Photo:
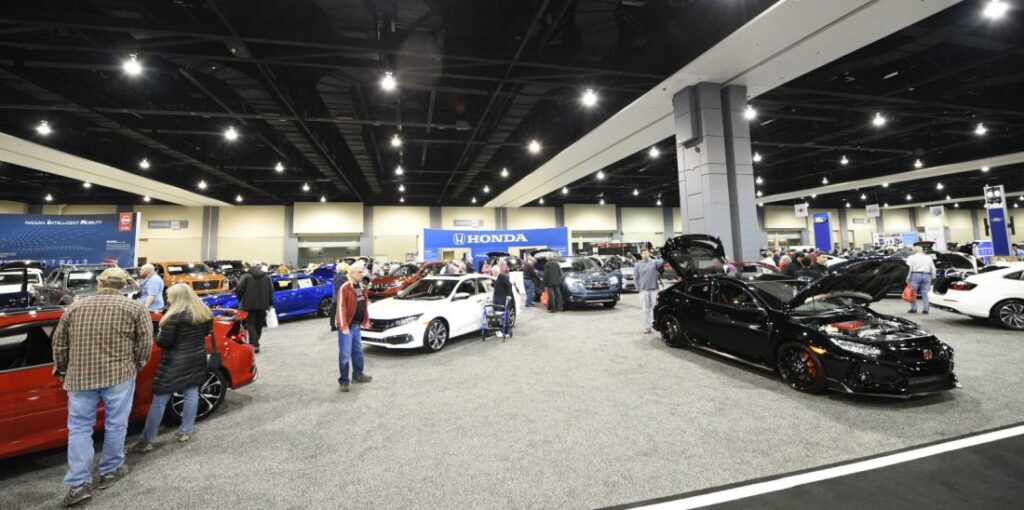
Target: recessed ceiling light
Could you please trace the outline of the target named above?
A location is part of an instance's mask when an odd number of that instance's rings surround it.
[[[605,201],[602,197],[599,201],[600,206],[601,205],[605,205]]]
[[[876,114],[872,120],[872,124],[877,127],[881,127],[886,124],[887,120],[884,116],[882,116],[880,112],[876,112]]]
[[[905,198],[908,201],[912,200],[912,196],[909,194],[907,194]]]
[[[839,162],[843,165],[848,165],[850,161],[848,159],[844,154]]]
[[[239,135],[233,126],[230,126],[224,133],[225,139],[229,141],[233,141],[237,140]]]
[[[752,158],[755,163],[761,162],[763,158],[758,152],[755,152]]]
[[[941,190],[945,188],[944,187],[942,183],[940,181],[938,184],[937,182],[936,188],[937,190]]]
[[[310,187],[308,183],[304,183],[302,187],[302,190],[306,192],[310,191]]]
[[[322,195],[320,198],[320,202],[322,203],[326,202],[326,197]]]
[[[639,193],[638,189],[634,188],[633,192],[633,196],[638,196],[639,194]]]
[[[826,185],[829,184],[829,181],[827,177],[823,177],[822,180],[822,184]]]
[[[992,19],[997,19],[1002,17],[1007,11],[1010,6],[1001,0],[992,0],[983,8],[983,16]]]
[[[475,204],[476,202],[477,204],[477,200],[476,197],[472,197],[471,199],[471,203]]]
[[[395,174],[398,175],[402,175],[404,174],[404,170],[401,165],[399,165],[396,167]]]
[[[984,125],[983,123],[978,123],[974,131],[975,134],[980,136],[986,134],[988,130]]]
[[[988,166],[982,166],[980,170],[983,172],[988,172],[990,169],[990,167]]]
[[[44,120],[39,123],[36,128],[37,133],[44,136],[51,134],[52,130],[48,122]]]
[[[562,190],[562,194],[565,195],[569,193],[569,191],[567,187],[563,187]]]
[[[920,159],[916,159],[914,163],[914,167],[917,168],[921,168],[925,165],[923,163]]]
[[[958,203],[954,203],[954,208],[959,208],[959,203],[957,202]]]
[[[277,162],[274,168],[277,173],[281,173],[286,169],[281,161]]]
[[[508,177],[509,173],[507,168],[502,168],[501,172],[500,174],[503,178]]]
[[[484,185],[483,190],[484,193],[486,194],[490,192],[490,189],[488,185]]]
[[[151,165],[147,158],[143,158],[139,163],[139,167],[144,170],[145,170],[149,169]]]
[[[890,205],[886,202],[887,203],[884,203],[883,207],[888,208],[889,206]]]
[[[48,202],[52,202],[53,201],[53,197],[52,195],[48,193],[44,198],[44,200]]]
[[[404,184],[400,184],[399,189],[398,187],[399,192],[403,192],[405,191],[405,187]]]
[[[811,198],[816,198],[817,195],[815,194],[811,194]]]
[[[130,54],[128,59],[123,62],[123,68],[124,72],[130,76],[137,76],[141,74],[143,70],[140,62],[139,62],[136,54]]]
[[[863,200],[866,200],[867,198],[866,194],[864,194],[862,193],[860,197],[862,201]]]
[[[846,202],[845,205],[846,208],[851,208],[852,206],[850,202]]]
[[[884,188],[886,188],[890,185],[889,184],[888,182],[884,182],[880,185]]]
[[[539,153],[541,151],[541,147],[540,143],[536,140],[531,140],[528,145],[528,149],[530,153],[535,154]]]
[[[659,157],[660,155],[660,151],[657,146],[652,146],[649,151],[648,153],[650,158],[655,159]]]
[[[593,90],[588,88],[581,97],[581,101],[584,106],[589,107],[596,105],[597,97]]]
[[[596,175],[596,178],[599,180],[603,180],[605,177],[605,175],[603,171],[599,170]]]
[[[143,201],[147,203],[151,202],[151,198],[147,195],[143,197]]]
[[[392,138],[390,142],[391,146],[397,148],[402,146],[402,140],[397,133]]]
[[[241,203],[243,200],[243,198],[239,193],[235,198],[236,203]]]
[[[389,92],[395,90],[397,87],[397,82],[395,78],[391,72],[386,72],[381,81],[381,88],[385,91]]]
[[[656,205],[658,206],[661,206],[662,204],[662,202],[660,198],[656,201]]]
[[[405,201],[404,197],[400,197],[399,201],[400,203],[404,203]]]
[[[951,196],[947,194],[946,196],[946,200],[951,200]]]
[[[758,176],[755,180],[755,184],[759,185],[763,184],[764,181],[763,181],[762,177]]]
[[[754,120],[757,116],[757,111],[751,105],[747,105],[743,115],[746,120]]]
[[[83,188],[84,188],[88,189],[92,187],[92,185],[90,182],[86,181],[84,182],[83,183]]]
[[[544,204],[544,198],[540,198],[539,200],[539,204],[542,205]]]
[[[201,190],[205,190],[207,188],[207,184],[205,180],[200,180],[198,184],[198,188]]]
[[[756,196],[759,197],[763,196],[763,191],[759,190],[756,191]]]

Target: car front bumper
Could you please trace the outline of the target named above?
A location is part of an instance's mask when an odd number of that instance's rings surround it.
[[[363,328],[361,331],[361,339],[363,344],[391,349],[415,349],[423,347],[423,336],[425,329],[425,325],[421,324],[421,320],[411,323],[381,331],[376,331]]]
[[[578,287],[570,287],[565,289],[565,298],[566,302],[575,303],[593,303],[616,302],[619,300],[619,289],[618,285],[613,285],[606,289],[589,289]]]
[[[915,363],[893,363],[839,356],[828,356],[823,361],[825,365],[829,389],[840,393],[901,398],[921,396],[953,389],[961,387],[953,370],[954,364],[952,359],[936,359],[929,362]]]

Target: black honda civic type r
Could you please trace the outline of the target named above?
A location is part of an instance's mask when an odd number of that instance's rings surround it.
[[[655,327],[669,346],[698,349],[777,373],[792,389],[817,394],[832,390],[844,393],[900,397],[923,395],[960,387],[954,372],[953,349],[911,321],[878,313],[868,305],[884,296],[896,278],[906,278],[906,264],[894,260],[890,265],[874,263],[823,276],[813,281],[766,275],[747,280],[728,276],[721,240],[711,236],[696,234],[676,237],[668,241],[660,253],[681,276],[681,281],[659,293],[654,313]]]

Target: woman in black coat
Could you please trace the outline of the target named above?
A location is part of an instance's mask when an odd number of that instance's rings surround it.
[[[182,393],[184,397],[181,428],[174,434],[178,442],[185,442],[190,439],[198,408],[199,387],[205,382],[208,366],[206,336],[212,333],[212,312],[194,293],[187,284],[179,283],[167,290],[168,309],[160,322],[160,330],[157,340],[162,352],[153,387],[153,402],[149,410],[141,438],[127,447],[129,451],[143,453],[151,450],[168,402],[174,393]]]

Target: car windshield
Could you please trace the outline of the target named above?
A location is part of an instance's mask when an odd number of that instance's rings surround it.
[[[242,267],[239,265],[237,266],[231,263],[222,263],[218,265],[221,270],[228,270],[238,268]]]
[[[68,289],[83,290],[92,289],[96,287],[96,281],[101,271],[99,270],[83,270],[81,271],[74,271],[69,274],[67,285]]]
[[[772,308],[782,309],[787,305],[802,291],[806,288],[808,282],[801,280],[762,280],[762,281],[748,281],[749,287]],[[845,310],[859,305],[853,298],[836,296],[822,299],[809,299],[792,309],[793,313],[801,315],[822,315],[836,311]]]
[[[167,265],[167,273],[171,275],[188,274],[192,274],[206,272],[210,272],[208,268],[203,264],[188,264],[186,265]]]
[[[435,275],[439,274],[441,270],[445,267],[443,264],[439,264],[435,265],[426,266],[423,270],[425,276]]]
[[[404,265],[395,269],[389,273],[390,276],[399,277],[407,277],[412,275],[416,273],[417,267],[413,265]]]
[[[599,270],[600,266],[590,258],[582,257],[570,257],[559,260],[559,265],[563,271],[577,272],[578,271],[592,271]]]
[[[424,300],[439,300],[447,298],[459,282],[457,279],[423,279],[412,285],[398,295],[395,299]]]

